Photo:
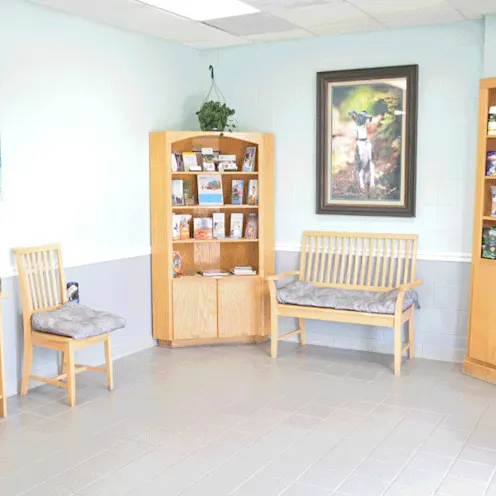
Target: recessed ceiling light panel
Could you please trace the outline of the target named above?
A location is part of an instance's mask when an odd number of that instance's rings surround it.
[[[197,21],[203,21],[249,14],[259,12],[259,10],[239,0],[139,0],[141,3],[156,7],[174,14]]]

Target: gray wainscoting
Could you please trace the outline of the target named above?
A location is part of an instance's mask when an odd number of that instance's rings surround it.
[[[124,316],[127,320],[127,328],[114,332],[113,343],[114,358],[121,357],[155,345],[152,335],[151,304],[150,256],[144,256],[66,269],[66,279],[80,282],[80,302],[96,309],[104,309]],[[416,325],[416,356],[449,361],[461,361],[465,354],[466,345],[470,279],[470,263],[418,261],[418,275],[425,283],[419,290],[421,309],[417,312]],[[381,352],[391,354],[393,347],[391,329],[308,321],[307,342],[313,344],[341,348]],[[10,297],[4,301],[4,336],[7,395],[18,393],[21,374],[23,341],[18,279],[14,277],[3,280],[4,290]],[[33,375],[57,375],[57,352],[36,348]],[[278,251],[276,255],[277,272],[299,268],[299,253]],[[77,362],[94,365],[103,363],[103,346],[96,346],[79,352]],[[295,327],[291,319],[280,318],[281,332]]]
[[[470,263],[461,262],[428,261],[418,260],[417,265],[417,277],[425,282],[418,290],[421,308],[416,315],[416,330],[415,351],[418,357],[458,362],[463,361],[466,351],[468,324],[468,312],[470,289]],[[311,321],[307,322],[307,343],[340,348],[373,351],[391,354],[393,349],[393,336],[392,329],[378,327]],[[299,252],[278,251],[276,255],[276,271],[280,272],[299,269]],[[290,330],[296,327],[296,323],[290,318],[280,318],[280,332]]]
[[[112,347],[115,359],[140,350],[154,346],[156,342],[152,338],[151,301],[150,256],[132,258],[66,269],[66,281],[79,281],[80,287],[80,302],[85,305],[119,314],[127,319],[127,327],[114,333]],[[17,276],[3,280],[4,291],[10,296],[4,302],[4,349],[7,395],[18,393],[21,375],[23,342],[22,333],[22,316]],[[58,359],[56,351],[36,348],[32,374],[44,376],[56,376]],[[104,363],[103,346],[97,345],[77,353],[77,362],[93,365]]]

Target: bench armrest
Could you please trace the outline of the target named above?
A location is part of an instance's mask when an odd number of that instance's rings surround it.
[[[289,271],[279,274],[266,277],[267,282],[268,281],[275,281],[283,279],[287,277],[296,276],[300,274],[299,270],[295,270],[293,271]]]
[[[416,280],[409,283],[400,285],[395,289],[397,289],[401,292],[405,292],[419,286],[423,284],[423,281],[419,280]]]

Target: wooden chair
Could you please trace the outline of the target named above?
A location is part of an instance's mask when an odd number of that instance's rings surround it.
[[[68,402],[71,407],[75,405],[75,375],[80,372],[91,370],[106,374],[108,389],[113,390],[113,372],[111,350],[111,336],[109,332],[81,339],[32,330],[32,318],[36,313],[59,309],[67,302],[66,287],[60,245],[48,245],[38,247],[18,249],[14,250],[19,275],[23,315],[24,341],[24,360],[21,395],[27,395],[30,380],[42,382],[68,390]],[[60,351],[62,355],[62,366],[58,376],[51,378],[47,378],[31,375],[34,345]],[[75,364],[75,351],[79,350],[98,343],[104,343],[106,364],[105,368]]]
[[[394,328],[394,375],[400,374],[402,356],[407,350],[411,359],[414,355],[414,323],[415,301],[409,302],[406,298],[409,291],[422,284],[416,277],[417,235],[409,234],[381,234],[338,232],[303,232],[299,270],[268,277],[271,306],[271,357],[277,358],[278,341],[298,334],[301,346],[305,344],[305,319],[312,319],[335,322],[390,327]],[[351,308],[336,308],[311,305],[298,301],[288,304],[279,302],[276,282],[288,277],[296,277],[303,283],[309,283],[315,287],[331,288],[379,293],[390,293],[394,299],[393,291],[398,292],[393,305],[392,312],[384,313],[357,310],[361,305],[350,304]],[[299,328],[281,335],[278,332],[278,316],[292,317],[299,319]],[[402,326],[408,321],[408,339],[406,345],[402,344]],[[351,297],[358,303],[360,298],[356,292]]]

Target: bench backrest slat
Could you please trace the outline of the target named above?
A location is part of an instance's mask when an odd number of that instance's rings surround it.
[[[300,279],[306,281],[323,285],[366,288],[393,288],[401,284],[412,282],[416,277],[417,235],[405,234],[379,234],[336,232],[322,232],[308,231],[303,234],[300,262]]]

